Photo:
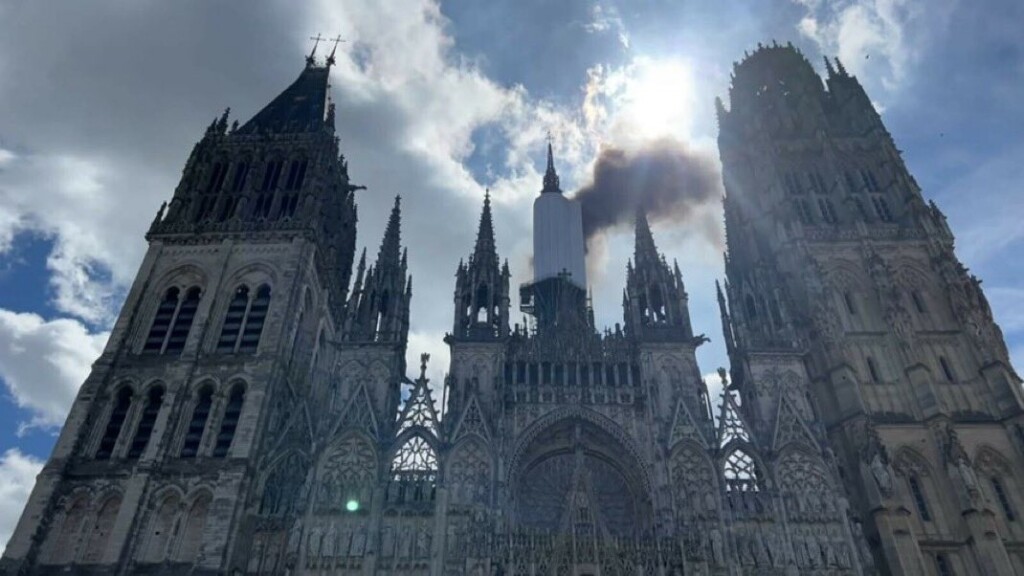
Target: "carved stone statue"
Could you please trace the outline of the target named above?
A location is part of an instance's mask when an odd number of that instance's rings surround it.
[[[873,456],[870,463],[870,470],[880,491],[886,496],[891,495],[893,488],[893,480],[891,470],[888,464],[883,462],[880,454],[877,451]]]
[[[721,533],[716,529],[712,529],[709,535],[711,546],[712,554],[715,564],[720,565],[724,564],[725,557],[724,552],[724,542]]]

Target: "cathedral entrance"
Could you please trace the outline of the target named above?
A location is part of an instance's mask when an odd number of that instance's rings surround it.
[[[513,478],[514,513],[512,530],[519,540],[517,564],[530,563],[537,574],[550,573],[584,575],[602,573],[600,567],[626,545],[650,534],[651,506],[639,463],[617,438],[597,424],[581,418],[567,418],[553,424],[540,432],[520,454]]]

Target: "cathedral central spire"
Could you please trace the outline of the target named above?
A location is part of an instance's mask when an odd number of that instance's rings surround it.
[[[552,143],[549,140],[547,148],[547,166],[543,181],[544,186],[542,192],[554,192],[561,193],[559,176],[558,176],[554,166]]]

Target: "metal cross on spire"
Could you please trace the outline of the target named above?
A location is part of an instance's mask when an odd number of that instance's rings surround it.
[[[310,37],[309,39],[314,41],[313,47],[310,53],[306,58],[307,65],[312,66],[314,63],[314,56],[319,43],[321,40],[325,40],[319,33],[314,37]]]
[[[342,39],[340,35],[336,37],[328,40],[334,42],[331,52],[327,58],[326,62],[328,66],[335,64],[335,57],[336,49],[339,43],[346,42],[346,40]]]

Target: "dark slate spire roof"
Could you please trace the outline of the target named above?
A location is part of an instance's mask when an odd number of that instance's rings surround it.
[[[634,259],[635,259],[638,267],[648,262],[658,262],[659,256],[646,215],[642,209],[638,209],[636,216],[635,239]]]
[[[478,233],[475,246],[473,259],[480,264],[484,263],[497,265],[497,258],[489,191],[487,191],[480,219]]]
[[[319,67],[307,59],[307,64],[301,74],[292,84],[239,129],[238,134],[252,134],[265,132],[274,133],[294,133],[318,131],[326,126],[325,120],[329,97],[328,90],[329,66]]]
[[[560,181],[554,167],[553,154],[551,143],[548,143],[547,158],[547,166],[543,181],[544,186],[542,192],[556,192],[561,193],[560,185]]]
[[[394,205],[386,229],[377,260],[377,267],[379,268],[388,264],[392,264],[396,266],[400,265],[401,257],[400,237],[401,215],[401,196],[396,196]]]

